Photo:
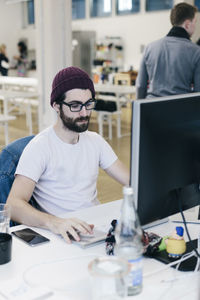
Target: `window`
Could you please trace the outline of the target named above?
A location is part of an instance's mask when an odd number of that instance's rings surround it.
[[[91,5],[91,17],[100,17],[111,16],[112,7],[111,2],[111,0],[92,0],[90,1]]]
[[[171,9],[173,6],[173,0],[146,0],[146,11],[151,11],[164,10]]]
[[[200,0],[195,0],[195,5],[200,11]]]
[[[27,17],[28,21],[28,24],[33,24],[35,23],[34,8],[34,0],[28,0],[27,5],[27,13],[28,19]]]
[[[120,15],[134,13],[139,12],[140,8],[140,0],[118,0],[117,3],[117,15]]]
[[[85,17],[85,0],[72,0],[72,18],[73,20],[78,19],[84,19]]]

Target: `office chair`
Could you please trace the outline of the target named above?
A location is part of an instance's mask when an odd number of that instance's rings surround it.
[[[8,145],[4,148],[0,154],[0,198],[2,203],[6,203],[6,201],[13,183],[15,176],[14,176],[19,159],[25,147],[30,141],[34,136],[34,135],[30,136],[29,136],[18,139]],[[30,200],[30,203],[34,206],[35,206],[33,196]],[[16,225],[12,220],[10,224],[11,226]]]

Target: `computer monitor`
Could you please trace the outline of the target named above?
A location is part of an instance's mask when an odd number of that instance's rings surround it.
[[[181,200],[182,210],[187,209],[200,204],[200,190],[199,186],[200,180],[200,93],[191,93],[193,94],[170,96],[166,97],[133,101],[132,106],[132,123],[131,146],[131,185],[134,189],[135,195],[135,199],[140,221],[142,225],[164,218],[180,211],[179,200]]]

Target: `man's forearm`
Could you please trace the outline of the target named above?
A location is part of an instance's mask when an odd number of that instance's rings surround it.
[[[14,201],[8,199],[7,203],[10,204],[11,208],[11,218],[12,220],[26,225],[31,226],[39,227],[49,229],[51,223],[53,218],[57,218],[56,217],[47,213],[43,212],[40,211],[32,206],[27,202],[23,200],[14,198]]]
[[[94,226],[93,224],[88,224],[80,219],[72,218],[62,218],[40,211],[33,207],[27,202],[23,200],[9,197],[7,202],[11,207],[11,216],[12,220],[19,222],[28,226],[40,227],[41,228],[48,229],[54,233],[63,236],[63,237],[67,243],[71,243],[70,235],[79,242],[80,238],[77,232],[91,234]]]

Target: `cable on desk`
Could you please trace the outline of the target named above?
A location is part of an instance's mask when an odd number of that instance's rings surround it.
[[[186,254],[180,258],[180,259],[170,263],[159,269],[152,272],[150,272],[146,274],[142,275],[145,277],[153,276],[154,275],[158,273],[159,272],[165,271],[166,270],[170,267],[175,265],[181,263],[194,255],[194,251],[191,252]]]
[[[180,259],[168,264],[164,268],[160,268],[160,269],[150,273],[144,274],[144,277],[152,276],[157,273],[165,270],[172,266],[177,264],[176,269],[177,270],[182,262],[193,256],[197,256],[197,261],[196,266],[194,272],[197,272],[199,268],[200,264],[200,256],[199,252],[198,252],[200,248],[200,236],[198,236],[198,251],[197,250],[193,245],[189,232],[187,226],[184,214],[183,213],[182,208],[181,197],[179,196],[179,192],[180,191],[176,190],[176,197],[179,203],[179,208],[183,221],[184,226],[189,240],[193,249],[194,250],[189,253],[187,253],[180,258]]]
[[[184,214],[182,208],[182,204],[181,197],[179,195],[179,190],[174,191],[176,192],[176,197],[178,200],[179,204],[179,208],[183,221],[184,226],[189,240],[192,248],[193,248],[194,251],[197,257],[198,258],[200,258],[200,255],[197,250],[194,246],[192,242],[192,240],[189,233],[187,225]],[[197,260],[198,263],[198,259]],[[199,240],[199,237],[198,238]]]

